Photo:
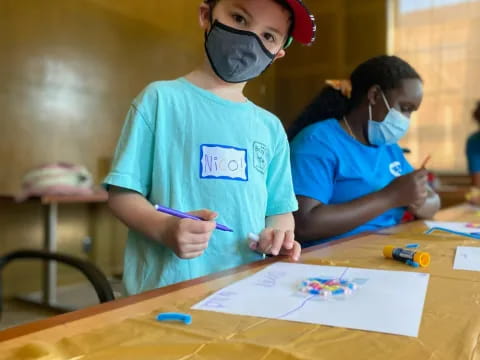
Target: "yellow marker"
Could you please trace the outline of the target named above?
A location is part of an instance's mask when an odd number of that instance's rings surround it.
[[[427,267],[430,263],[430,254],[426,252],[417,251],[413,251],[400,248],[396,248],[393,246],[389,245],[384,247],[383,251],[383,255],[387,258],[393,259],[407,263],[411,263],[412,262],[416,263],[421,267]]]

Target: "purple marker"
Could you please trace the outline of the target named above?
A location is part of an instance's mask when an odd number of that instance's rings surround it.
[[[155,205],[155,209],[160,212],[164,213],[181,218],[186,218],[196,220],[205,221],[205,220],[195,216],[179,211],[159,205]],[[222,231],[233,232],[233,230],[221,224],[217,223],[215,228]]]

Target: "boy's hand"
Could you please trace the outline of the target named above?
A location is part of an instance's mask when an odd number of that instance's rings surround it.
[[[297,261],[299,260],[301,252],[301,246],[294,238],[294,232],[291,230],[286,231],[269,228],[265,228],[260,235],[260,240],[257,242],[251,242],[249,247],[253,250],[262,253],[269,254],[274,256],[283,255],[289,256],[292,260]]]
[[[217,213],[209,210],[200,210],[189,212],[193,215],[201,218],[207,221],[201,221],[189,219],[182,219],[172,216],[167,221],[164,231],[160,234],[161,242],[173,250],[178,257],[184,259],[192,259],[201,256],[208,246],[211,235],[217,225],[213,220],[217,217]]]

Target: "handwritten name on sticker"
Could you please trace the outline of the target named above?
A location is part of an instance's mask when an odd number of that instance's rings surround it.
[[[200,151],[200,177],[203,179],[222,179],[229,180],[248,181],[247,150],[228,146],[202,144]]]

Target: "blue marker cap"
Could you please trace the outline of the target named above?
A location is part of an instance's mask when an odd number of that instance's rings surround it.
[[[411,260],[407,260],[406,263],[407,264],[413,267],[418,268],[420,265],[418,263]]]
[[[187,314],[179,313],[162,313],[157,316],[157,320],[160,321],[178,321],[182,322],[187,325],[189,325],[192,323],[192,319],[191,315]]]

